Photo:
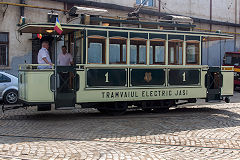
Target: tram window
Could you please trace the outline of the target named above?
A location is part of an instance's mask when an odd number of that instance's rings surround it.
[[[199,44],[198,42],[196,43],[197,42],[193,43],[187,42],[186,45],[186,64],[199,64]]]
[[[88,38],[88,63],[93,63],[104,64],[106,63],[105,58],[106,46],[106,42],[105,38],[93,37],[95,38],[91,37],[93,38]]]
[[[150,64],[164,64],[165,60],[165,41],[151,41],[150,44]]]
[[[76,64],[81,64],[81,54],[82,50],[81,52],[82,46],[82,39],[77,39],[76,42],[76,46],[74,52],[75,50],[75,58]]]
[[[169,41],[168,44],[169,60],[169,64],[176,65],[181,65],[183,62],[183,42],[175,41]]]
[[[133,64],[146,64],[146,40],[131,40],[130,45],[131,45],[130,48],[130,63]]]
[[[126,64],[126,52],[127,54],[126,50],[127,50],[126,46],[127,40],[125,39],[110,39],[109,44],[109,63],[112,64]]]

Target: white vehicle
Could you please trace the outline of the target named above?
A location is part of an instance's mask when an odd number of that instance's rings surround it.
[[[14,76],[4,72],[0,72],[0,100],[3,100],[5,104],[13,104],[17,103],[18,99],[18,78]]]

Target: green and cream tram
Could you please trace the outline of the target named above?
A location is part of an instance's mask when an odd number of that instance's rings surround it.
[[[53,103],[56,109],[70,109],[74,108],[76,104],[80,104],[83,108],[97,108],[99,111],[107,113],[123,113],[130,106],[136,106],[144,110],[155,110],[159,111],[168,109],[172,106],[177,106],[180,102],[193,103],[198,99],[206,99],[206,101],[217,100],[222,100],[229,101],[229,96],[233,96],[233,67],[226,66],[210,67],[206,65],[202,65],[202,45],[204,41],[214,41],[233,38],[233,36],[216,33],[204,33],[192,31],[166,30],[160,29],[138,28],[97,25],[73,24],[62,24],[63,32],[63,37],[65,45],[73,48],[75,66],[56,66],[51,69],[37,69],[37,64],[26,64],[20,65],[19,72],[19,98],[25,105],[37,105],[39,110],[50,110]],[[22,33],[36,33],[48,34],[47,30],[53,30],[55,24],[27,24],[18,29]],[[62,73],[69,73],[69,78],[63,80]]]

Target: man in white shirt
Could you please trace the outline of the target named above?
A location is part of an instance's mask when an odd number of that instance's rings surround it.
[[[45,41],[43,42],[42,43],[42,48],[39,50],[38,55],[38,64],[49,64],[49,66],[45,65],[47,66],[38,66],[38,69],[51,69],[53,64],[51,61],[48,50],[49,48],[49,42]]]
[[[66,46],[62,46],[62,54],[61,52],[58,56],[58,60],[57,61],[59,66],[69,66],[73,65],[73,58],[71,54],[69,53],[67,53],[67,49]]]

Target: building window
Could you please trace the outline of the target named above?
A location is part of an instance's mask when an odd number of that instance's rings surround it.
[[[183,42],[181,41],[169,41],[168,46],[168,53],[169,64],[174,65],[182,65],[183,63]]]
[[[8,66],[8,60],[9,44],[9,37],[8,33],[0,33],[0,66]]]
[[[105,54],[106,52],[106,39],[101,37],[89,37],[88,40],[88,63],[105,64],[106,62]]]
[[[138,39],[140,40],[134,39],[136,40],[131,40],[130,43],[131,47],[130,45],[130,63],[133,64],[146,64],[146,40],[144,40]]]
[[[165,64],[165,41],[161,41],[154,40],[150,41],[150,64],[161,64],[161,65]]]
[[[144,5],[147,6],[154,6],[154,0],[147,0],[149,1],[145,0],[136,0],[136,4],[139,5],[145,1],[148,1],[146,2],[145,3]]]
[[[199,42],[187,42],[186,45],[186,64],[199,64]]]
[[[123,38],[111,38],[109,42],[109,63],[112,64],[126,64],[126,56],[127,50],[126,43],[127,45],[127,40]]]

